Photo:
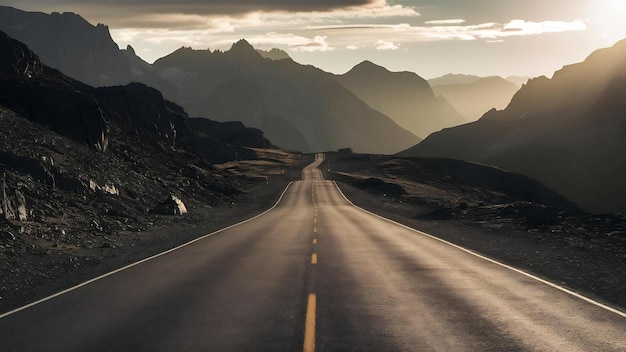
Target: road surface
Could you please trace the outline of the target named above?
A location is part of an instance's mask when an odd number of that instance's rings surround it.
[[[318,154],[315,162],[303,170],[303,180],[291,184],[273,209],[249,221],[207,236],[190,244],[97,279],[33,305],[0,317],[0,351],[425,351],[626,351],[626,318],[623,313],[588,301],[524,274],[451,245],[360,210],[347,201],[333,182],[324,180],[316,167],[324,157]]]

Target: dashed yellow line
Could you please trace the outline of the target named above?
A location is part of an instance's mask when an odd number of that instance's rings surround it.
[[[318,259],[317,257],[317,253],[313,253],[311,257],[311,264],[317,264]]]
[[[312,244],[315,244],[313,245],[317,244],[317,240],[315,237],[312,241]]]
[[[313,293],[309,293],[308,298],[307,309],[305,321],[305,335],[303,349],[304,352],[314,352],[315,348],[316,308],[316,295]]]
[[[317,233],[317,229],[316,225],[313,229],[313,232],[316,233]]]

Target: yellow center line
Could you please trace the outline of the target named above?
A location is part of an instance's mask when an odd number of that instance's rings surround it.
[[[311,264],[317,264],[317,253],[313,253],[311,259]]]
[[[315,233],[317,233],[317,228],[318,227],[314,226],[313,231]]]
[[[312,241],[313,244],[317,244],[317,240],[315,237]]]
[[[316,225],[317,221],[317,217],[314,218],[314,222]]]
[[[304,352],[313,352],[315,349],[315,336],[316,314],[316,294],[310,293],[308,297],[307,309],[305,321],[305,335],[303,349]]]

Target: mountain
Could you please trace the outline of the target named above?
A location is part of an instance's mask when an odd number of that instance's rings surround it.
[[[345,74],[337,76],[338,81],[371,107],[390,117],[400,126],[419,136],[426,136],[443,128],[455,126],[466,122],[444,98],[436,98],[427,81],[416,74],[411,72],[392,72],[369,61],[364,61],[354,67]]]
[[[125,85],[132,81],[142,82],[161,91],[166,98],[179,104],[193,116],[202,116],[221,121],[242,121],[245,125],[261,129],[273,143],[287,149],[306,151],[317,151],[351,147],[356,151],[376,153],[394,153],[417,143],[420,139],[399,126],[387,116],[374,110],[338,83],[334,76],[311,66],[300,65],[291,60],[267,60],[246,41],[237,42],[227,52],[182,48],[150,65],[137,56],[131,46],[121,51],[110,37],[105,25],[92,26],[76,14],[47,14],[28,12],[0,6],[0,28],[6,28],[10,35],[21,38],[27,45],[42,49],[44,62],[60,69],[75,78],[96,86]],[[62,18],[66,19],[59,29],[51,28]],[[277,51],[271,51],[266,55],[285,56]]]
[[[219,121],[237,120],[261,129],[273,143],[284,148],[305,151],[322,151],[350,147],[357,151],[375,153],[394,153],[420,139],[401,128],[388,117],[370,107],[337,82],[334,76],[312,66],[301,65],[291,60],[265,60],[246,40],[240,40],[226,52],[182,48],[167,56],[156,61],[152,66],[154,73],[169,83],[168,87],[155,85],[163,90],[165,96],[179,102],[193,115],[209,116]]]
[[[445,97],[456,110],[465,118],[466,122],[475,121],[492,108],[501,109],[505,108],[519,88],[513,83],[498,76],[479,78],[471,83],[438,85],[434,85],[432,88],[435,94]]]
[[[0,32],[0,243],[2,250],[0,257],[0,311],[7,311],[109,271],[200,236],[209,228],[217,229],[257,214],[273,204],[290,179],[299,175],[303,167],[312,157],[290,154],[271,147],[259,130],[248,128],[239,123],[220,123],[206,119],[190,119],[181,107],[164,99],[159,91],[137,82],[124,86],[93,88],[47,66],[25,45]],[[216,166],[209,162],[232,161],[227,164]],[[254,161],[233,161],[243,159],[259,159]]]
[[[40,58],[21,43],[0,32],[0,83],[0,105],[27,119],[45,126],[57,133],[88,145],[102,152],[107,152],[114,147],[111,141],[131,135],[133,141],[163,149],[182,149],[202,155],[206,160],[213,161],[225,159],[220,153],[227,149],[234,150],[226,154],[246,155],[254,158],[252,150],[235,150],[240,148],[270,146],[260,131],[239,126],[235,128],[217,123],[211,125],[194,123],[181,107],[164,99],[159,91],[140,83],[132,83],[126,86],[105,87],[95,88],[73,79],[43,64]],[[206,135],[212,136],[213,151],[202,147]],[[220,140],[215,131],[226,128],[231,133]],[[234,145],[228,143],[234,139],[232,133],[246,135]]]
[[[428,81],[431,87],[437,86],[454,85],[459,85],[470,84],[480,80],[487,77],[464,74],[447,74],[442,76],[430,79]],[[508,76],[504,79],[520,87],[528,81],[532,77],[524,76]]]
[[[595,51],[583,62],[567,66],[556,72],[551,80],[545,77],[533,78],[517,92],[508,106],[500,111],[493,109],[476,122],[445,130],[432,135],[421,143],[401,153],[406,156],[440,156],[495,165],[530,176],[568,197],[587,209],[598,212],[626,212],[626,185],[623,181],[626,177],[626,100],[626,40],[622,40],[611,47]]]
[[[513,83],[519,87],[520,87],[528,82],[532,77],[524,76],[509,76],[505,78],[508,81]]]
[[[291,58],[288,54],[288,53],[283,50],[276,48],[272,48],[270,51],[258,49],[256,51],[263,57],[267,59],[276,60],[291,59]]]
[[[440,77],[434,78],[427,80],[431,87],[437,86],[448,85],[458,85],[469,84],[477,81],[484,77],[474,75],[460,74],[447,74]]]
[[[25,43],[40,56],[45,64],[60,71],[73,78],[93,86],[103,86],[129,83],[131,79],[131,66],[112,39],[107,26],[100,24],[93,26],[77,14],[68,12],[47,14],[36,12],[27,12],[4,6],[0,6],[0,30],[6,33],[13,38]]]

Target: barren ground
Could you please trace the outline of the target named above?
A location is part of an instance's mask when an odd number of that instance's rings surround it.
[[[626,310],[626,220],[621,216],[606,214],[589,214],[537,185],[513,178],[507,174],[499,175],[489,170],[475,179],[476,173],[472,176],[463,173],[463,168],[447,160],[395,159],[387,156],[370,160],[368,156],[330,154],[322,166],[326,179],[335,179],[346,196],[357,205],[368,210],[539,276],[622,310]]]
[[[90,198],[104,196],[109,205],[116,196],[88,194],[87,199],[60,191],[32,180],[27,176],[15,176],[11,183],[28,191],[46,194],[47,199],[35,200],[27,194],[27,206],[45,209],[41,216],[32,218],[25,222],[0,220],[0,312],[4,312],[44,297],[115,269],[169,249],[193,239],[243,220],[264,211],[273,205],[289,182],[300,178],[302,168],[312,160],[312,156],[285,152],[275,149],[258,149],[259,160],[232,162],[215,166],[216,177],[231,178],[225,185],[236,185],[231,196],[220,194],[219,199],[203,199],[199,193],[196,198],[189,195],[183,199],[189,212],[181,216],[155,214],[130,207],[110,208],[100,211],[98,202]]]

